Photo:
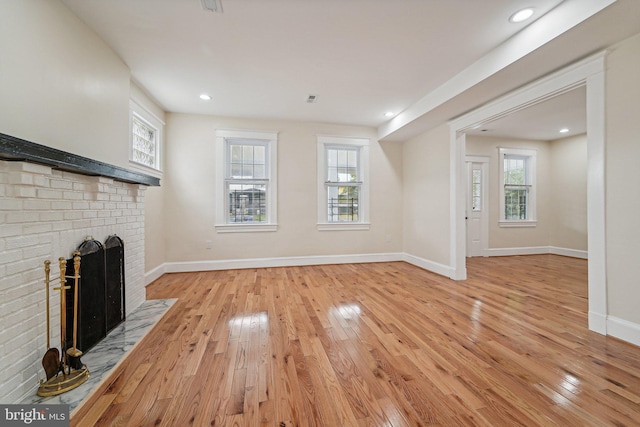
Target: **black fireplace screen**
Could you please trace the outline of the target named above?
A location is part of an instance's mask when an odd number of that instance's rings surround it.
[[[117,236],[113,235],[107,238],[104,245],[90,237],[79,246],[78,251],[81,259],[80,266],[80,275],[78,292],[77,339],[77,348],[85,352],[96,344],[125,319],[124,242]],[[66,296],[67,304],[67,343],[66,347],[72,347],[74,298],[73,279],[67,279],[71,289],[67,290]],[[67,277],[74,276],[73,259],[67,261]]]

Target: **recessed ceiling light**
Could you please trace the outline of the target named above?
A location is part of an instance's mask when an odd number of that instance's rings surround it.
[[[561,133],[568,133],[569,131],[569,129],[567,128],[563,128],[558,131]]]
[[[385,117],[392,117],[396,114],[390,111],[389,111],[385,113]]]
[[[534,13],[534,12],[533,8],[525,8],[514,13],[509,19],[510,22],[515,23],[519,23],[524,21],[530,18]]]
[[[200,100],[201,99],[206,101],[211,100],[211,96],[207,94],[201,94],[200,96]]]

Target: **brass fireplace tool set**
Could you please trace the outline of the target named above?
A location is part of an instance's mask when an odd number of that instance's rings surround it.
[[[47,316],[47,349],[42,360],[42,364],[47,377],[46,381],[41,379],[37,394],[44,397],[57,395],[73,389],[85,382],[89,376],[88,368],[81,361],[82,352],[76,346],[77,335],[78,301],[78,291],[80,275],[80,253],[76,251],[73,255],[74,267],[74,276],[66,276],[67,262],[64,258],[59,258],[59,265],[60,273],[59,278],[50,279],[50,260],[45,261],[46,308]],[[60,306],[61,350],[50,346],[50,322],[49,287],[56,282],[59,286],[52,289],[60,292]],[[73,279],[73,291],[74,297],[73,306],[73,346],[66,349],[67,343],[66,335],[67,329],[66,320],[67,316],[66,297],[66,291],[72,287],[67,285],[67,279]]]

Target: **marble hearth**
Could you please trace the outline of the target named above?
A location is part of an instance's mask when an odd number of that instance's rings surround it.
[[[34,395],[25,399],[20,403],[33,404],[69,404],[71,416],[80,407],[85,400],[108,376],[111,372],[156,324],[175,302],[175,298],[167,300],[150,300],[146,301],[130,314],[123,323],[118,326],[105,338],[82,357],[82,361],[89,368],[90,376],[86,382],[75,389],[63,394],[46,398]]]

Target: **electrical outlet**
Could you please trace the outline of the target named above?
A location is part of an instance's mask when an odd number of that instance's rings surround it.
[[[206,249],[212,249],[212,241],[210,240],[206,240]]]

